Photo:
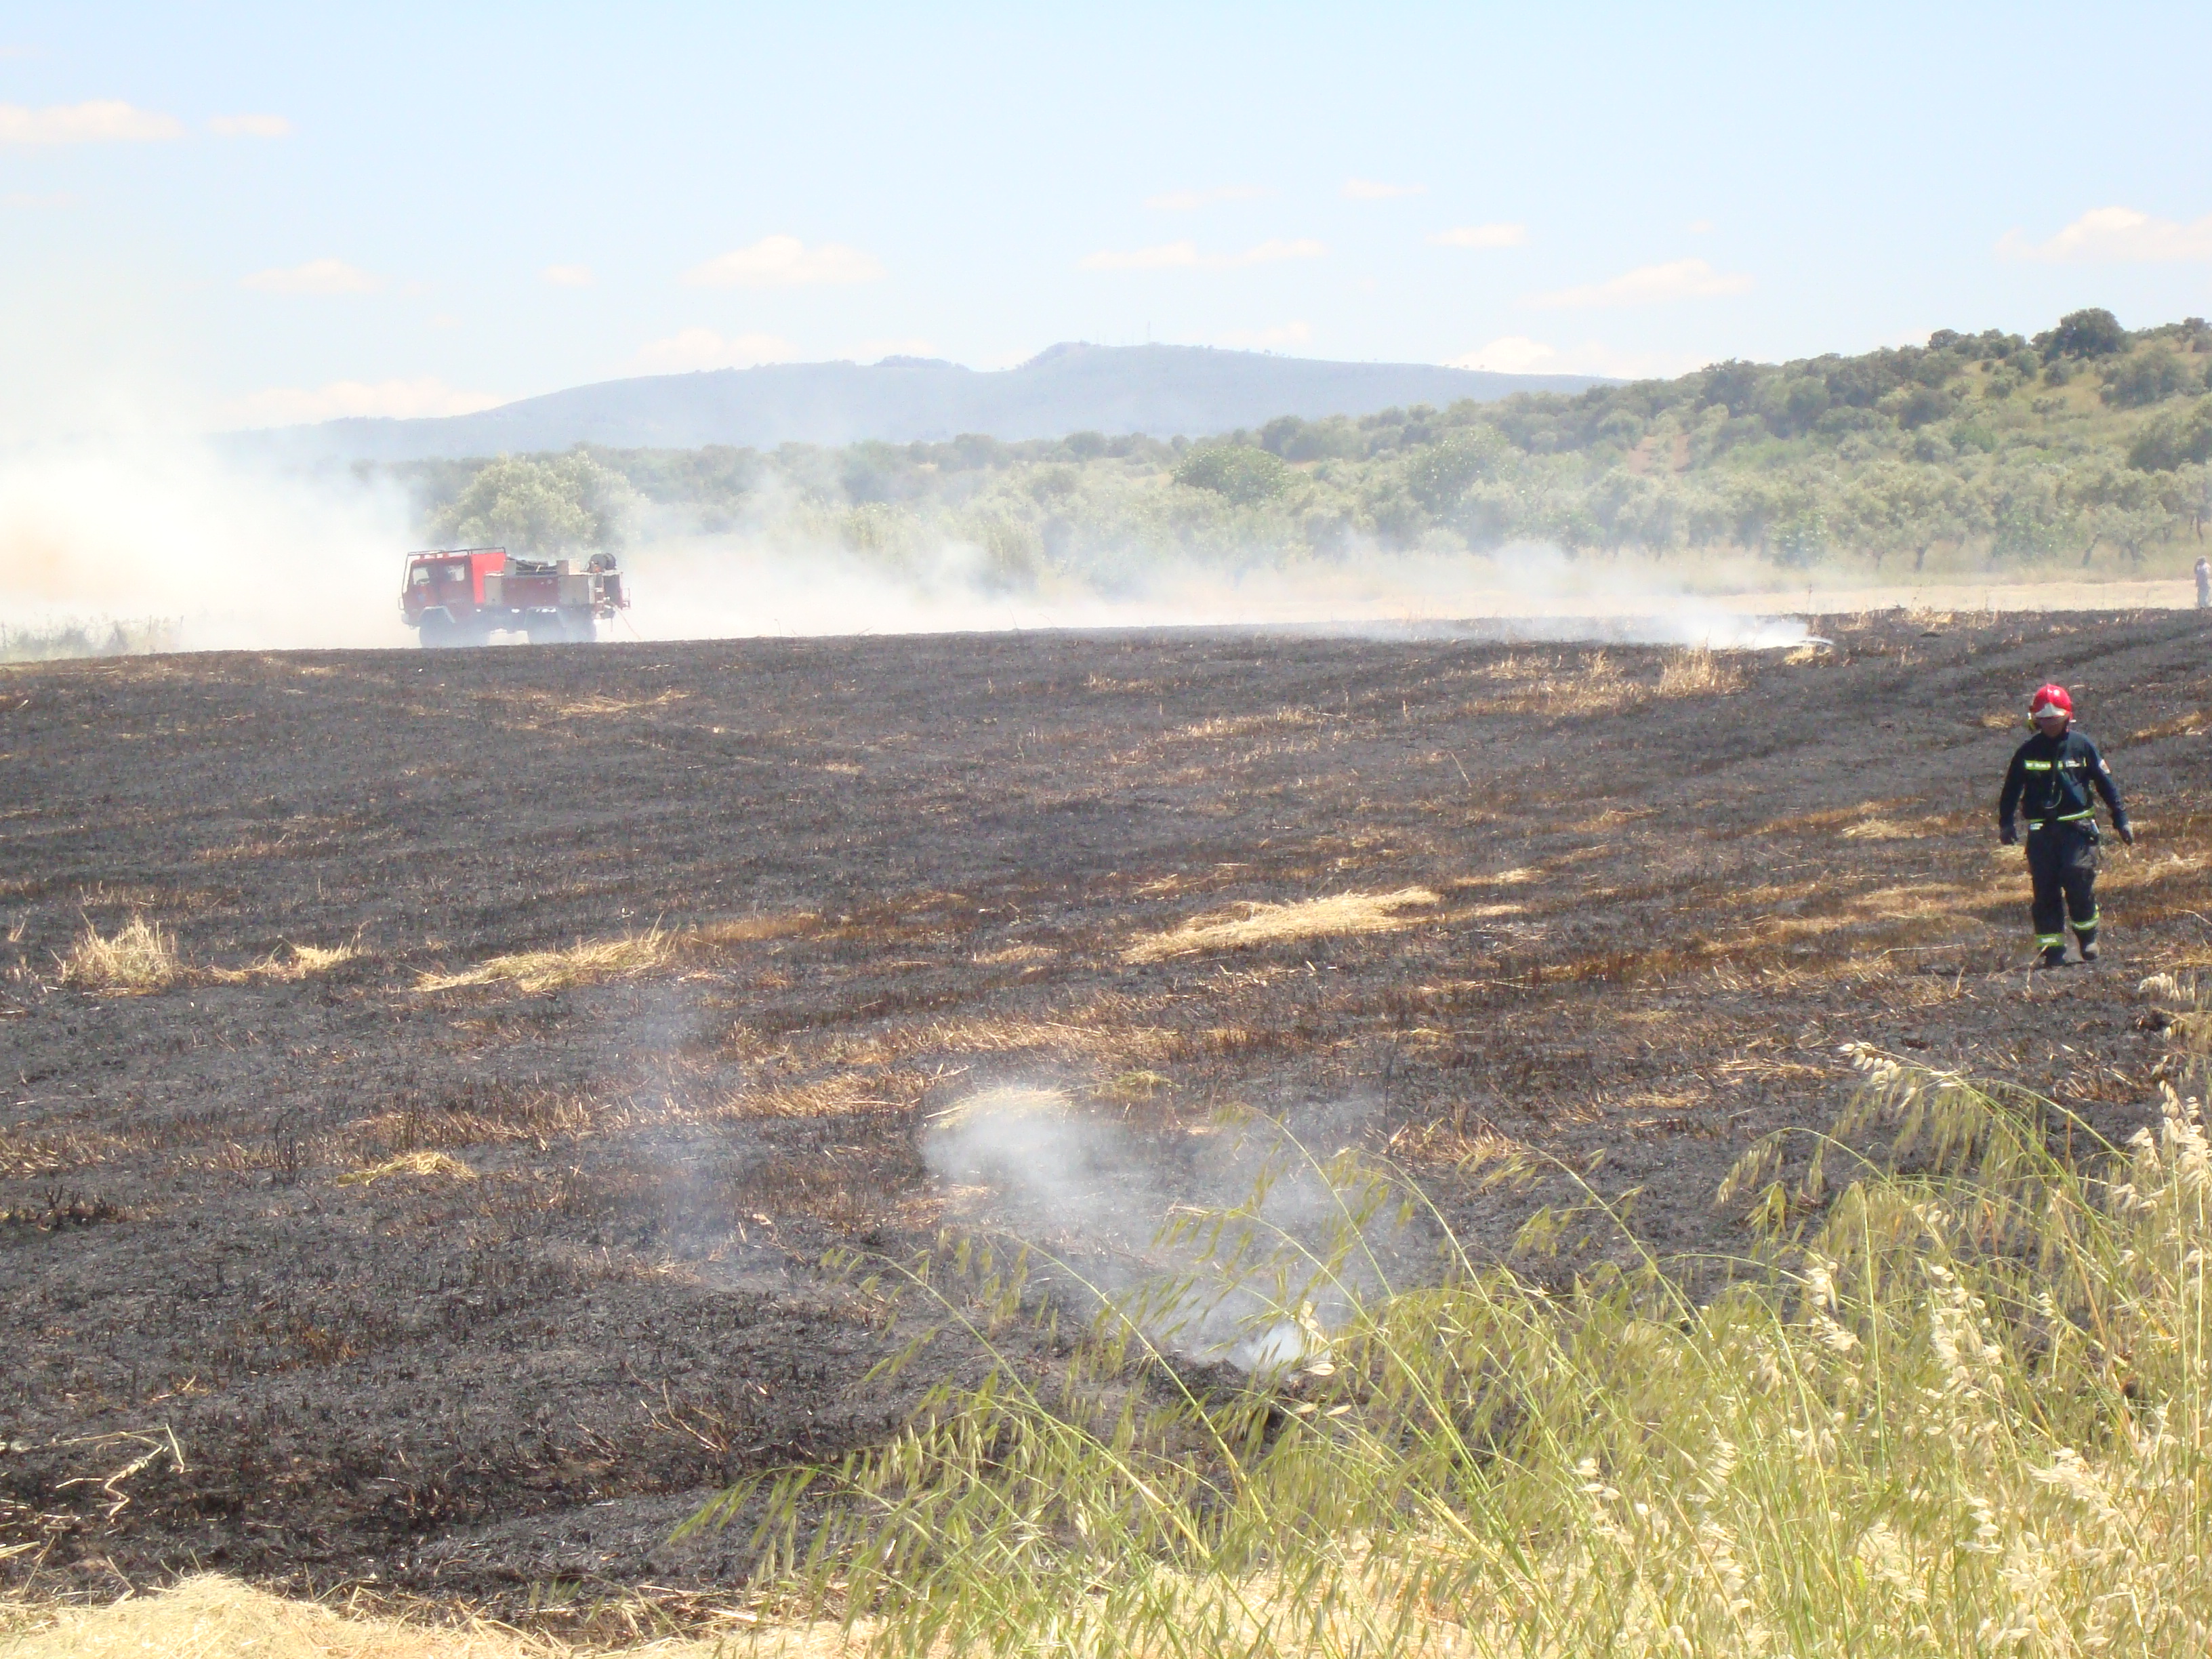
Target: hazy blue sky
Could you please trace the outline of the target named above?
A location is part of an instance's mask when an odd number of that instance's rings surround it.
[[[101,418],[228,425],[345,412],[433,413],[627,374],[763,361],[916,353],[1002,367],[1061,338],[1240,344],[1321,356],[1668,373],[1711,359],[1861,349],[1944,327],[2034,330],[2074,306],[2106,304],[2133,325],[2212,312],[2212,9],[2198,7],[1055,6],[432,6],[0,4],[0,428],[17,437]]]

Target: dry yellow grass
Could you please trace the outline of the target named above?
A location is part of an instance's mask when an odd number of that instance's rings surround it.
[[[500,955],[454,974],[422,973],[414,989],[426,993],[502,983],[532,993],[612,978],[630,977],[676,965],[684,957],[718,947],[761,942],[805,933],[820,921],[814,912],[794,912],[771,915],[726,918],[677,932],[655,926],[643,932],[602,940],[581,940],[567,948]]]
[[[416,1150],[337,1177],[339,1184],[365,1185],[395,1176],[471,1181],[477,1179],[476,1172],[465,1164],[445,1153],[428,1150]]]
[[[1662,697],[1728,694],[1741,689],[1747,679],[1737,663],[1719,656],[1709,648],[1698,647],[1671,653],[1662,666],[1658,691]]]
[[[568,1659],[588,1651],[482,1620],[460,1626],[424,1626],[387,1618],[349,1616],[317,1603],[283,1599],[220,1575],[188,1577],[165,1593],[137,1596],[97,1608],[0,1607],[0,1659]],[[630,1659],[735,1659],[739,1654],[769,1659],[821,1659],[859,1650],[831,1622],[763,1631],[734,1615],[726,1637],[661,1639],[617,1650],[587,1650]]]
[[[566,949],[514,953],[493,957],[457,974],[419,975],[416,989],[423,993],[506,982],[532,994],[608,978],[629,976],[671,965],[679,949],[679,937],[658,927],[605,940],[583,941]]]
[[[817,913],[802,911],[774,915],[727,918],[699,925],[682,936],[684,943],[708,946],[757,942],[789,937],[805,932],[820,920]]]
[[[997,951],[975,954],[971,959],[979,965],[999,965],[1039,963],[1057,957],[1060,952],[1054,948],[1033,945],[1018,945]]]
[[[291,944],[242,969],[210,969],[211,977],[223,983],[239,983],[255,980],[299,981],[353,960],[359,953],[354,944],[327,947]]]
[[[1923,838],[1928,832],[1924,828],[1881,817],[1873,817],[1848,825],[1838,832],[1844,838],[1881,841]]]
[[[1138,938],[1122,951],[1125,962],[1146,963],[1177,956],[1299,940],[1304,939],[1389,931],[1416,924],[1421,918],[1399,915],[1401,910],[1438,903],[1438,895],[1426,888],[1409,888],[1386,894],[1349,892],[1288,904],[1247,902],[1237,906],[1237,915],[1194,917],[1173,929]]]
[[[1218,716],[1176,729],[1164,735],[1174,739],[1211,739],[1251,735],[1261,732],[1316,725],[1319,716],[1311,709],[1286,706],[1267,713]]]
[[[1664,659],[1656,686],[1630,677],[1606,651],[1597,650],[1576,658],[1509,655],[1491,666],[1489,676],[1506,683],[1504,690],[1481,701],[1481,708],[1494,713],[1576,715],[1626,713],[1658,698],[1728,694],[1741,690],[1747,682],[1744,672],[1733,659],[1701,647],[1674,651]]]
[[[597,693],[576,698],[544,691],[514,694],[513,702],[565,719],[602,717],[665,707],[689,698],[692,694],[688,690],[669,689],[652,697],[624,699]]]
[[[88,921],[84,932],[60,964],[60,980],[94,989],[139,993],[161,990],[180,980],[184,970],[176,953],[173,935],[136,914],[112,936],[104,936]]]
[[[2202,736],[2208,726],[2212,726],[2212,708],[2195,710],[2130,732],[2124,741],[2130,744],[2179,736]]]

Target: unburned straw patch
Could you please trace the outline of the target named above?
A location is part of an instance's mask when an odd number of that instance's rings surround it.
[[[1632,676],[1607,652],[1601,650],[1574,655],[1508,655],[1489,667],[1488,676],[1503,683],[1501,690],[1481,700],[1480,706],[1486,713],[1565,716],[1622,714],[1656,700],[1729,694],[1742,690],[1749,681],[1742,665],[1735,658],[1701,647],[1670,652],[1662,661],[1656,684]]]
[[[425,973],[418,978],[416,990],[426,993],[504,983],[532,994],[613,977],[629,977],[672,964],[678,951],[676,936],[657,927],[611,939],[579,942],[565,949],[520,952],[495,957],[458,974],[442,975]]]
[[[257,981],[298,981],[338,967],[358,957],[359,949],[354,943],[328,947],[289,944],[245,968],[237,969],[212,969],[209,975],[221,983],[241,983]]]
[[[160,1654],[165,1659],[567,1659],[586,1653],[657,1659],[705,1659],[740,1651],[765,1659],[821,1659],[862,1650],[872,1626],[864,1623],[848,1635],[836,1620],[777,1627],[742,1607],[702,1609],[696,1621],[736,1633],[688,1639],[663,1637],[635,1644],[581,1648],[476,1615],[454,1620],[453,1608],[434,1607],[435,1624],[367,1613],[357,1596],[344,1607],[283,1597],[218,1574],[189,1576],[165,1591],[131,1595],[104,1606],[41,1606],[23,1601],[0,1605],[0,1654],[9,1659],[118,1659]],[[664,1623],[649,1617],[619,1620],[624,1609],[617,1597],[611,1622],[636,1632]]]
[[[2199,737],[2212,726],[2212,708],[2198,708],[2130,732],[2118,746],[2130,745],[2177,737]]]
[[[388,1178],[405,1177],[473,1182],[478,1178],[476,1170],[447,1153],[420,1148],[337,1177],[338,1185],[367,1185]]]
[[[655,927],[608,939],[579,941],[568,947],[502,954],[453,974],[422,972],[414,988],[420,994],[503,984],[532,994],[608,979],[628,978],[674,967],[687,957],[711,953],[714,949],[793,936],[808,932],[820,919],[812,912],[798,912],[774,915],[726,918],[678,931]]]
[[[137,914],[112,935],[102,935],[90,921],[68,954],[59,959],[61,981],[92,989],[137,994],[165,989],[185,977],[172,933]]]
[[[1887,841],[1923,839],[1932,832],[1926,827],[1881,817],[1870,817],[1845,826],[1838,833],[1844,839]]]
[[[691,697],[690,690],[672,687],[652,696],[627,698],[597,693],[575,697],[542,690],[510,693],[510,702],[535,712],[568,720],[611,716],[667,707]]]
[[[1213,951],[1226,951],[1318,938],[1393,931],[1416,924],[1425,918],[1400,915],[1404,910],[1437,904],[1439,896],[1430,889],[1415,887],[1384,894],[1349,892],[1285,904],[1246,902],[1236,907],[1236,914],[1196,917],[1172,929],[1138,938],[1122,951],[1124,962],[1139,963]]]

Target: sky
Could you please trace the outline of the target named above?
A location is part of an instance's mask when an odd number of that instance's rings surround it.
[[[2212,313],[2212,98],[2202,89],[2212,16],[2204,6],[975,5],[0,5],[0,439],[18,443],[117,423],[194,432],[364,414],[447,414],[598,380],[772,362],[920,355],[1004,368],[1060,340],[1187,343],[1322,357],[1635,375],[1913,342],[1935,327],[2036,331],[2077,306],[2106,305],[2132,326]]]

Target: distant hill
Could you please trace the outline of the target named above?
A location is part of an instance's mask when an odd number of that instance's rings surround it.
[[[1338,362],[1165,344],[1115,348],[1064,343],[1010,370],[980,372],[944,361],[896,356],[867,367],[849,362],[778,365],[624,380],[564,390],[470,415],[428,419],[348,419],[248,438],[294,454],[385,460],[431,459],[561,450],[580,442],[619,448],[692,448],[712,444],[769,449],[788,441],[836,446],[865,440],[938,441],[970,432],[1007,441],[1060,436],[1073,431],[1198,435],[1259,425],[1276,416],[1362,416],[1420,403],[1443,408],[1463,398],[1490,402],[1523,392],[1575,392],[1602,382],[1588,376],[1504,374],[1431,365]]]

